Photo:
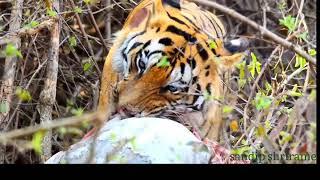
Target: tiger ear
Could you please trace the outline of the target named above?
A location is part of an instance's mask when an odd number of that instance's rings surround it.
[[[150,10],[146,7],[142,7],[144,8],[138,8],[132,11],[128,17],[124,26],[124,27],[128,27],[129,29],[136,28],[142,26],[146,24],[148,20],[150,15]]]
[[[179,0],[170,0],[172,1],[164,0],[152,0],[154,1],[146,0],[141,1],[138,6],[134,8],[134,9],[129,15],[124,26],[128,28],[129,29],[140,27],[145,27],[147,23],[151,16],[154,16],[162,14],[166,12],[164,6],[165,5],[178,6],[180,2]]]
[[[152,13],[153,9],[153,5],[152,1],[148,0],[142,0],[138,5],[138,6],[133,9],[127,18],[125,23],[123,27],[128,29],[131,30],[132,28],[136,28],[146,26],[147,23]]]

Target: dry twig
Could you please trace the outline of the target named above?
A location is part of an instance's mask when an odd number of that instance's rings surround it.
[[[225,6],[219,4],[215,2],[204,0],[190,0],[201,4],[206,5],[216,9],[224,13],[229,15],[234,18],[242,21],[256,29],[260,32],[262,36],[264,36],[285,47],[294,51],[298,54],[306,59],[306,60],[315,65],[316,63],[316,59],[311,56],[297,45],[294,44],[280,37],[274,33],[263,27],[251,20],[237,12]]]

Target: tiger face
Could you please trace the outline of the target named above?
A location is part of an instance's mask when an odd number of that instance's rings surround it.
[[[216,121],[220,122],[220,111],[217,100],[222,97],[222,90],[221,73],[243,59],[245,53],[233,53],[238,45],[235,41],[228,43],[228,47],[224,46],[223,38],[225,34],[225,30],[219,19],[210,12],[204,11],[194,4],[184,1],[154,0],[150,1],[144,0],[133,10],[127,19],[122,30],[118,34],[113,46],[108,55],[104,70],[100,97],[100,108],[106,108],[108,104],[123,112],[128,116],[159,116],[168,110],[173,110],[182,107],[191,111],[202,111],[210,126]],[[109,78],[107,73],[111,73]]]

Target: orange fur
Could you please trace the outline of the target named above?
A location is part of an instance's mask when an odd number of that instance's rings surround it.
[[[222,89],[223,85],[219,73],[233,66],[244,58],[244,53],[237,53],[232,55],[223,45],[223,38],[225,31],[222,24],[215,15],[201,10],[193,3],[186,1],[180,1],[181,9],[168,4],[164,4],[162,0],[144,0],[131,12],[126,21],[107,57],[104,67],[101,82],[101,87],[99,105],[98,110],[110,115],[118,109],[124,107],[131,112],[142,116],[146,116],[169,108],[174,108],[175,105],[190,103],[196,99],[192,93],[199,93],[202,99],[204,93],[209,90],[210,95],[220,98],[222,95]],[[139,44],[136,45],[140,48],[133,48],[129,53],[125,54],[125,50],[119,51],[123,46],[127,39],[136,33],[143,31],[142,35],[136,37],[135,41],[144,44],[151,43],[150,47],[157,48],[168,56],[171,65],[164,67],[160,67],[154,64],[147,67],[143,72],[143,74],[139,74],[138,61],[134,61],[138,57],[146,61],[146,65],[155,59],[157,64],[162,58],[157,57],[154,59],[141,58],[142,54]],[[206,120],[201,127],[203,136],[213,140],[218,140],[222,122],[221,109],[216,99],[213,98],[206,101],[203,108],[201,110]],[[187,79],[189,89],[187,94],[181,92],[175,93],[168,89],[171,84],[175,84],[174,78],[180,79],[178,87],[183,86],[182,80]],[[121,52],[129,57],[130,64],[116,56]],[[161,40],[170,39],[173,43],[165,42],[169,44],[163,47],[156,43]],[[208,45],[208,42],[212,37],[217,47],[212,51]],[[190,70],[191,65],[190,60],[191,56],[196,63],[194,69]],[[214,23],[204,23],[203,18],[211,19]],[[190,78],[198,77],[197,83],[192,84]],[[168,30],[170,26],[175,26],[174,30]],[[200,92],[196,91],[197,86],[200,86]],[[193,37],[197,42],[191,42]],[[180,68],[185,68],[183,74]],[[126,75],[126,70],[129,71]]]

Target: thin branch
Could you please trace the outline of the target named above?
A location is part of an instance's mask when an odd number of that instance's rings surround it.
[[[109,49],[105,42],[103,37],[96,22],[92,12],[88,4],[86,4],[90,17],[91,20],[94,26],[94,27],[98,34],[103,46],[104,46],[106,52],[107,49]]]
[[[108,40],[111,39],[111,33],[112,35],[111,28],[111,20],[112,12],[109,10],[108,9],[107,16],[107,17],[105,21],[105,29],[106,37]],[[111,0],[105,0],[106,2],[106,7],[112,6],[111,5]]]
[[[8,114],[10,110],[11,103],[14,85],[14,81],[16,72],[16,63],[18,59],[17,57],[9,57],[9,56],[5,58],[4,74],[3,77],[1,84],[0,95],[0,103],[5,103],[7,107],[7,108],[6,112],[2,113],[0,113],[0,131],[5,127],[9,118]],[[9,29],[9,31],[15,31],[19,29],[20,29],[22,16],[22,12],[23,0],[17,0],[11,3],[13,3],[13,8],[11,14],[11,23]],[[17,49],[20,49],[21,43],[21,39],[18,37],[12,37],[11,42]],[[0,146],[0,164],[4,163],[5,157],[3,156],[7,153],[5,153],[5,147]]]
[[[316,59],[311,56],[297,45],[294,44],[280,37],[267,29],[263,27],[251,20],[237,12],[229,8],[212,1],[204,0],[192,0],[190,1],[196,2],[203,5],[209,6],[229,15],[234,18],[239,20],[251,26],[260,32],[262,36],[264,36],[270,39],[286,48],[290,49],[294,51],[298,54],[306,59],[306,60],[315,65],[316,63]]]
[[[62,127],[70,125],[74,125],[78,124],[82,122],[102,122],[105,117],[106,116],[102,113],[97,111],[96,112],[90,113],[85,114],[81,116],[74,116],[66,118],[58,119],[51,121],[41,122],[43,123],[34,126],[30,126],[25,128],[18,129],[7,132],[0,133],[0,142],[4,144],[10,140],[21,137],[33,134],[34,133],[43,130],[51,130],[55,128]]]
[[[55,23],[55,19],[50,19],[42,22],[37,26],[33,28],[24,28],[16,30],[12,32],[10,32],[1,37],[0,38],[0,45],[8,43],[11,39],[15,37],[30,36],[40,32],[41,30],[46,29],[51,29],[52,25]]]
[[[52,27],[51,31],[50,44],[49,55],[48,59],[47,72],[44,88],[40,94],[40,110],[39,110],[41,122],[52,122],[52,106],[54,105],[56,97],[56,90],[58,70],[59,52],[60,29],[60,21],[57,21]],[[42,144],[43,152],[41,158],[45,161],[51,157],[51,152],[52,144],[51,140],[52,136],[52,132],[48,130],[48,132],[44,138]],[[53,8],[59,13],[59,1],[53,1]]]
[[[84,28],[79,15],[76,11],[75,13],[75,16],[81,32],[83,35],[88,46],[91,57],[93,59],[95,67],[96,68],[99,75],[100,76],[101,76],[101,72],[95,59],[94,52],[90,42],[88,38],[88,36],[84,29]],[[69,0],[70,4],[73,9],[75,9],[76,6],[75,5],[73,0]],[[104,42],[103,40],[102,44]]]

